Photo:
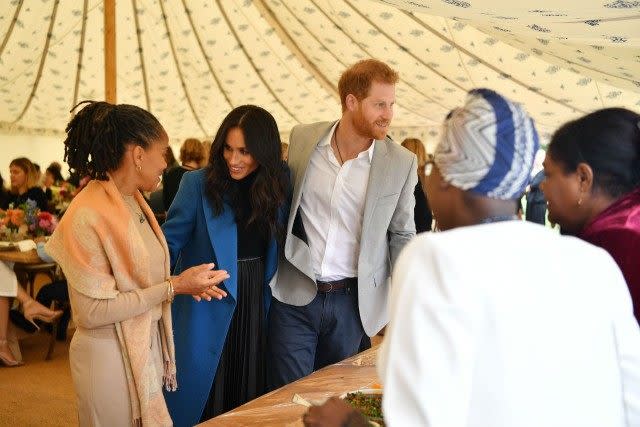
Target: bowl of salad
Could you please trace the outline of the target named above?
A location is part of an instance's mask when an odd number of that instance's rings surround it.
[[[341,398],[359,411],[366,418],[371,426],[385,427],[382,410],[382,400],[383,394],[381,389],[363,389],[358,391],[342,394]]]

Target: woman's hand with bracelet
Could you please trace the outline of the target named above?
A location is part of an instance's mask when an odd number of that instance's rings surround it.
[[[216,264],[210,263],[192,267],[184,271],[179,275],[171,278],[174,294],[185,294],[192,295],[198,301],[204,298],[208,301],[214,298],[219,300],[227,296],[226,292],[217,286],[230,277],[226,270],[213,270]]]

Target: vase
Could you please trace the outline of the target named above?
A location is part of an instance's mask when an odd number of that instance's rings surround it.
[[[21,230],[17,229],[8,229],[5,234],[5,240],[11,242],[17,242],[23,240],[25,237],[25,235]]]

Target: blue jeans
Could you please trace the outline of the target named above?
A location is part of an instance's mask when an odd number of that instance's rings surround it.
[[[305,306],[297,306],[289,305],[273,299],[269,315],[268,350],[268,383],[271,391],[307,375],[318,369],[340,361],[357,353],[365,335],[359,314],[357,292],[344,289],[328,293],[318,293],[311,303]]]

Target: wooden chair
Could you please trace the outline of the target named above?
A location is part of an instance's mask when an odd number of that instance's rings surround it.
[[[35,279],[38,274],[45,274],[50,278],[52,282],[56,280],[56,275],[57,263],[51,263],[41,262],[43,263],[29,264],[16,263],[14,266],[14,271],[19,282],[33,299],[35,292]]]
[[[43,262],[39,263],[16,263],[14,266],[14,271],[19,282],[33,299],[35,294],[35,279],[38,274],[45,274],[52,282],[56,280],[56,275],[58,267],[56,263],[50,263]],[[55,345],[58,328],[59,328],[60,318],[52,323],[52,329],[47,348],[45,360],[51,360]],[[55,300],[53,301],[50,308],[53,310],[59,309],[64,310],[68,307],[68,303],[62,303],[57,305]]]

